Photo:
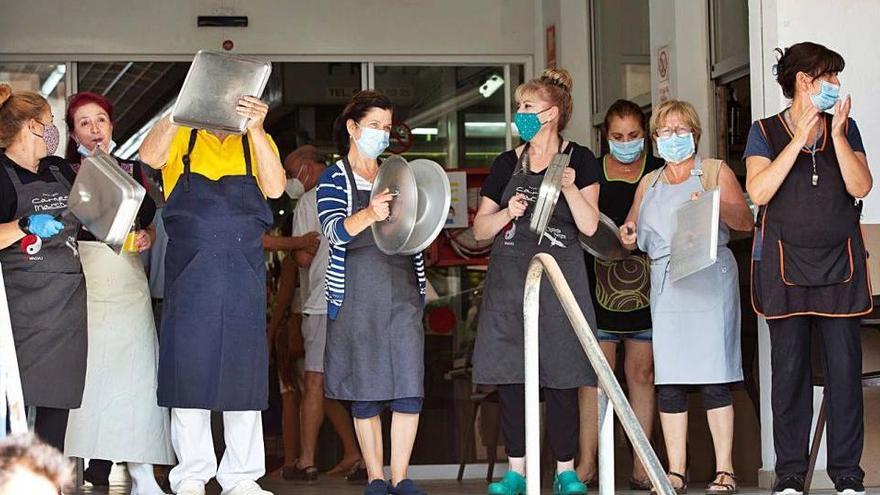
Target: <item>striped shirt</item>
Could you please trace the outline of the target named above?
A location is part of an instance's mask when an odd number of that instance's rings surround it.
[[[317,202],[318,216],[324,236],[330,241],[330,257],[325,277],[325,295],[328,302],[328,318],[335,319],[343,303],[345,292],[345,268],[346,246],[353,238],[344,227],[344,219],[353,214],[354,196],[352,192],[358,186],[350,184],[342,160],[327,168],[320,178],[317,188]],[[412,257],[418,281],[421,300],[424,305],[426,290],[425,263],[423,253],[418,253]]]

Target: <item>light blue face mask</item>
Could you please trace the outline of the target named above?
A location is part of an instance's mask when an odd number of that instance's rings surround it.
[[[77,148],[78,152],[81,156],[86,157],[91,155],[93,151],[89,149],[82,144],[79,144]],[[108,147],[108,153],[110,153],[114,150],[117,145],[115,141],[111,140],[111,141]]]
[[[361,137],[356,140],[357,146],[361,153],[371,159],[375,159],[386,150],[390,143],[390,133],[377,129],[360,126],[360,124],[356,124],[361,130]]]
[[[674,164],[681,163],[695,154],[695,145],[693,133],[688,134],[681,136],[674,134],[668,137],[658,137],[657,142],[658,152],[661,158],[669,163]]]
[[[644,149],[645,142],[644,138],[640,138],[633,140],[624,142],[609,140],[610,152],[615,159],[621,163],[628,164],[633,162],[640,157]]]
[[[840,86],[826,81],[821,81],[819,93],[809,96],[814,106],[821,112],[831,109],[839,99]]]

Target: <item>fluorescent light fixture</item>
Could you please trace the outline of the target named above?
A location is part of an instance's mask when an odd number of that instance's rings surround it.
[[[411,135],[420,135],[431,136],[439,134],[439,130],[436,128],[419,127],[411,130]]]
[[[174,101],[172,101],[151,119],[118,148],[116,155],[123,159],[130,159],[137,153],[147,134],[157,122],[169,114],[173,107]]]
[[[58,64],[55,68],[49,75],[41,87],[40,93],[43,97],[47,97],[52,94],[59,83],[63,80],[66,73],[66,64]]]

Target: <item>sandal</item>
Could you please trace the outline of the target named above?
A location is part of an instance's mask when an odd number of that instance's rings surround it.
[[[682,483],[682,487],[676,487],[673,485],[674,492],[679,495],[688,493],[688,482],[686,477],[682,474],[671,471],[667,473],[668,477],[672,477],[680,479]],[[655,490],[657,489],[652,489],[650,494],[654,495],[660,493]]]
[[[737,480],[734,474],[726,471],[719,471],[715,473],[715,480],[721,478],[722,482],[725,476],[731,479],[734,483],[726,483],[714,481],[709,484],[705,492],[707,494],[735,494],[739,493],[738,490]]]
[[[630,490],[635,491],[651,491],[653,485],[649,478],[638,479],[632,476],[629,481],[629,486]]]

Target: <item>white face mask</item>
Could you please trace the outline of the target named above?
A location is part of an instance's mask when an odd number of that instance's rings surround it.
[[[292,178],[287,180],[285,189],[286,193],[290,198],[295,200],[300,198],[305,192],[304,184],[300,180],[296,178]]]
[[[94,150],[95,149],[91,149],[91,150],[82,144],[78,144],[77,150],[79,154],[85,157],[91,156]],[[109,154],[115,149],[116,145],[115,141],[111,140],[107,150]]]

